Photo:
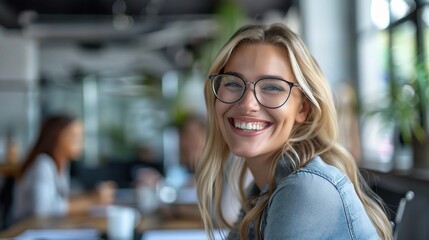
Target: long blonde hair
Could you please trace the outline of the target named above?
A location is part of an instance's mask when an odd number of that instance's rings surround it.
[[[307,119],[303,124],[295,125],[289,138],[270,164],[271,174],[271,182],[268,196],[274,192],[274,179],[275,167],[281,154],[287,154],[296,170],[305,165],[309,160],[318,155],[327,163],[336,167],[344,172],[352,182],[356,192],[379,235],[383,239],[392,239],[390,224],[379,200],[368,187],[360,174],[353,158],[339,143],[337,138],[338,132],[336,111],[329,86],[320,68],[299,37],[283,24],[275,24],[271,25],[248,25],[241,28],[234,34],[220,51],[209,70],[209,75],[221,73],[235,49],[242,45],[258,43],[269,44],[280,47],[286,50],[295,77],[311,106]],[[234,228],[227,223],[222,215],[221,209],[222,189],[227,179],[225,172],[230,151],[220,132],[216,117],[214,105],[216,100],[211,88],[210,79],[205,82],[205,98],[208,115],[208,124],[206,146],[202,159],[198,162],[196,174],[197,178],[197,189],[199,200],[199,206],[207,233],[211,240],[216,227],[223,227]],[[238,181],[234,183],[239,190],[242,206],[245,214],[238,228],[242,239],[248,239],[247,233],[250,225],[255,224],[255,236],[260,236],[259,225],[262,211],[269,199],[268,197],[261,203],[251,208],[245,192],[243,184],[246,168],[242,161],[236,161],[241,173]],[[213,219],[213,211],[215,211],[215,219]],[[236,170],[231,174],[237,174]]]

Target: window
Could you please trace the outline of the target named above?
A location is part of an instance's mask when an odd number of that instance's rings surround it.
[[[415,75],[416,64],[424,64],[427,72],[429,68],[429,0],[365,0],[357,2],[358,67],[359,95],[363,111],[367,113],[389,104],[389,95],[392,90],[392,81],[404,83],[409,83]],[[363,159],[374,162],[378,165],[387,165],[379,168],[389,168],[393,154],[395,143],[398,139],[393,123],[389,124],[386,120],[378,117],[365,115],[362,119],[362,136]]]

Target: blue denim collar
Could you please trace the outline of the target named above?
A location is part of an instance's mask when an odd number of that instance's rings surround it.
[[[276,188],[278,184],[282,181],[288,176],[294,172],[294,169],[290,159],[285,155],[284,155],[279,159],[275,172],[275,184],[274,188]],[[269,183],[266,183],[262,189],[261,188],[260,193],[259,195],[263,195],[267,193],[269,189]]]

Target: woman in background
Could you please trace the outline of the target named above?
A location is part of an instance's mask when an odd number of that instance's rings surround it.
[[[37,140],[25,159],[15,188],[14,205],[13,217],[15,221],[30,216],[59,216],[69,214],[86,212],[98,200],[96,195],[86,198],[69,199],[69,174],[68,169],[69,161],[73,159],[78,159],[82,151],[83,129],[81,122],[73,117],[62,115],[48,117],[42,124]],[[105,199],[101,202],[109,203],[111,200],[103,194]]]
[[[220,51],[209,71],[209,76],[205,85],[205,96],[208,115],[208,127],[206,147],[202,158],[197,164],[197,186],[200,210],[210,238],[217,227],[227,227],[231,229],[227,239],[262,239],[269,240],[292,239],[392,239],[391,226],[382,208],[374,198],[362,179],[352,156],[339,144],[337,118],[329,86],[318,65],[306,48],[299,36],[282,24],[267,25],[249,25],[238,30]],[[234,160],[234,167],[229,171],[232,176],[241,176],[233,184],[240,194],[242,211],[236,224],[232,226],[227,223],[221,211],[221,203],[224,184],[227,180],[226,173],[228,160],[231,154],[240,157]],[[243,183],[247,169],[253,174],[254,184],[247,192]],[[213,210],[217,216],[213,222]]]

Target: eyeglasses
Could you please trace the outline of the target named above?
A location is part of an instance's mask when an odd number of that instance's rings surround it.
[[[287,81],[283,79],[271,78],[263,78],[253,82],[246,81],[237,76],[228,74],[221,74],[217,75],[211,75],[210,77],[212,85],[212,89],[217,99],[224,103],[231,104],[240,101],[245,94],[247,85],[250,84],[254,85],[254,95],[259,104],[267,108],[274,109],[283,106],[287,101],[293,87],[299,87],[299,84]]]

